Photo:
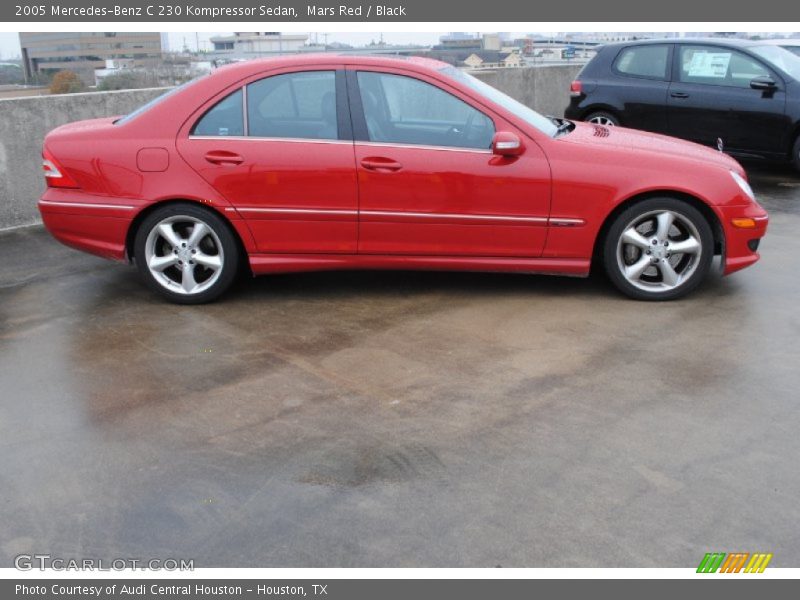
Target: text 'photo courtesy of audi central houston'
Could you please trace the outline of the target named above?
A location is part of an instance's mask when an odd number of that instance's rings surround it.
[[[434,60],[324,55],[265,59],[233,64],[173,90],[126,117],[97,119],[58,127],[45,138],[43,153],[47,189],[39,203],[45,225],[56,238],[73,247],[119,261],[134,261],[147,285],[178,303],[203,303],[219,297],[243,271],[258,274],[333,269],[414,269],[499,271],[587,276],[593,264],[602,265],[615,286],[633,299],[675,300],[697,287],[708,273],[716,254],[726,275],[757,262],[759,242],[766,232],[768,215],[756,201],[741,166],[727,155],[699,145],[649,133],[545,117],[458,69]]]

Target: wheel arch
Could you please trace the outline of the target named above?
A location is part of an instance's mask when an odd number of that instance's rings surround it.
[[[723,254],[725,239],[721,222],[717,214],[709,204],[701,199],[688,193],[670,189],[659,189],[635,194],[618,203],[605,218],[596,237],[593,252],[593,266],[603,262],[595,259],[602,256],[603,248],[608,231],[618,215],[628,208],[638,203],[651,198],[666,197],[684,201],[698,210],[708,222],[714,239],[714,255]]]
[[[608,113],[615,117],[622,126],[623,120],[620,115],[621,111],[617,108],[608,104],[601,103],[599,104],[594,104],[588,107],[581,112],[581,121],[585,121],[592,113],[603,112]]]
[[[132,263],[134,259],[134,242],[139,228],[144,220],[155,211],[166,206],[177,204],[190,204],[210,211],[220,217],[223,222],[232,234],[239,248],[243,267],[246,262],[249,271],[248,251],[240,233],[224,212],[217,207],[200,200],[182,197],[164,199],[154,202],[139,211],[129,225],[125,240],[125,255],[128,262]]]

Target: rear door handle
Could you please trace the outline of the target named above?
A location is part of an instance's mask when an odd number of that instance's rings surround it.
[[[210,151],[205,154],[205,160],[213,164],[222,165],[226,164],[233,165],[237,165],[244,162],[244,158],[235,153],[223,150],[213,150],[215,151]]]
[[[670,96],[674,98],[684,99],[689,97],[689,94],[685,92],[676,91],[670,93]]]
[[[402,164],[386,157],[366,157],[361,160],[361,166],[367,170],[380,171],[387,171],[394,172],[402,169]]]

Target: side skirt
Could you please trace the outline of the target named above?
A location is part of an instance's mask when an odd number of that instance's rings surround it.
[[[474,271],[497,272],[511,272],[562,275],[580,277],[588,276],[590,268],[590,260],[579,258],[535,258],[428,256],[384,255],[285,254],[257,254],[249,256],[249,262],[254,275],[273,273],[282,273],[329,270],[380,270],[384,269],[403,270]]]

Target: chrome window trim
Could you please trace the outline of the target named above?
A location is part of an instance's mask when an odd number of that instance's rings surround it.
[[[439,146],[431,145],[409,144],[385,142],[365,141],[356,140],[355,144],[377,147],[382,147],[427,150],[461,152],[480,154],[493,154],[491,149],[468,148],[452,146]]]
[[[247,136],[204,136],[190,135],[187,139],[194,140],[230,140],[253,141],[283,142],[296,143],[310,143],[333,144],[345,144],[352,145],[354,141],[350,140],[329,139],[307,138],[281,138],[269,137]]]

